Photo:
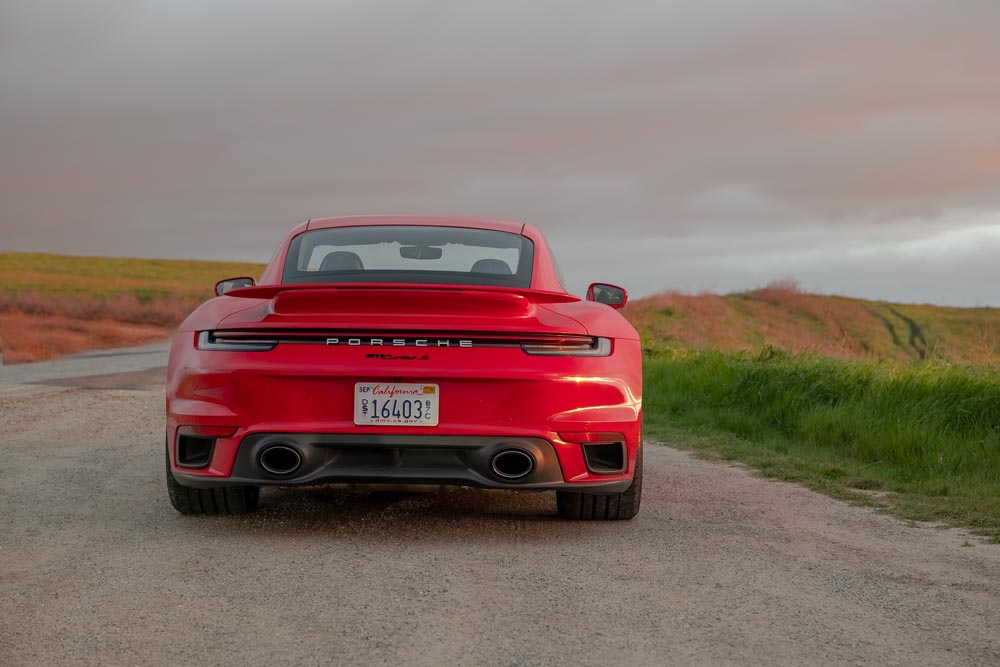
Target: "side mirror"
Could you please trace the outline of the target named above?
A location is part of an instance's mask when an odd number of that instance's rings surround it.
[[[592,301],[605,304],[613,308],[618,309],[623,307],[627,303],[628,297],[627,291],[623,288],[614,285],[601,283],[593,283],[588,287],[586,299]]]
[[[230,291],[236,289],[255,286],[256,282],[254,278],[250,277],[237,277],[223,280],[215,284],[215,292],[217,296],[221,296]]]

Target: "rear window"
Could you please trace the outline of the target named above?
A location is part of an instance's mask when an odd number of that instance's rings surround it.
[[[332,228],[307,231],[294,238],[290,244],[282,277],[282,283],[336,282],[369,283],[388,282],[504,286],[525,288],[530,287],[534,245],[526,237],[511,233],[478,229],[428,226],[361,226]]]

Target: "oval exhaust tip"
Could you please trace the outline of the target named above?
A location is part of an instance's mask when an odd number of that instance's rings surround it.
[[[534,457],[525,451],[517,449],[506,449],[495,454],[491,460],[491,467],[494,473],[499,477],[506,480],[516,480],[526,477],[534,470],[535,464]]]
[[[302,460],[300,453],[294,448],[286,445],[279,444],[270,446],[263,450],[259,457],[260,466],[266,471],[277,476],[285,476],[293,473],[301,466]]]

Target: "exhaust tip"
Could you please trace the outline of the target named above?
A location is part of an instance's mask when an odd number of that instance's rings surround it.
[[[299,452],[294,448],[287,445],[279,444],[270,446],[263,450],[259,456],[259,462],[261,467],[267,472],[277,476],[284,476],[292,474],[301,466],[302,458]]]
[[[521,449],[505,449],[495,454],[491,460],[491,467],[494,473],[499,477],[506,480],[514,480],[521,479],[529,475],[535,469],[535,461],[533,456]]]

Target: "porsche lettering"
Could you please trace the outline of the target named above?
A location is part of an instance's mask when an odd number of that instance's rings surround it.
[[[473,347],[473,341],[461,339],[414,339],[396,338],[392,339],[372,338],[326,338],[326,345],[331,346],[345,345],[350,346],[371,346],[378,347],[382,346],[403,347],[407,346],[424,347],[453,347],[468,348]]]

